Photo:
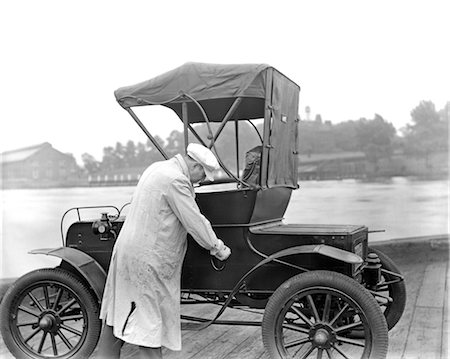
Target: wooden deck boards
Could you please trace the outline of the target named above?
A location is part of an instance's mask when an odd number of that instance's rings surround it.
[[[409,241],[400,241],[393,243],[373,244],[391,257],[401,270],[405,277],[407,288],[407,298],[406,309],[402,318],[393,330],[389,333],[390,337],[388,359],[436,358],[443,359],[448,358],[448,350],[449,280],[450,276],[449,267],[448,237],[438,239],[432,238]],[[183,331],[183,350],[179,352],[163,351],[164,359],[206,359],[210,358],[245,359],[268,359],[263,347],[260,327],[213,325],[201,331]],[[218,311],[219,307],[211,304],[206,305],[184,305],[182,309],[183,314],[210,318]],[[256,320],[261,319],[261,314],[233,309],[226,309],[223,319]],[[130,345],[125,345],[122,351],[122,358],[132,358],[136,352],[136,348]],[[12,357],[0,339],[0,358],[8,359]]]
[[[442,328],[442,318],[443,312],[441,308],[417,307],[414,313],[414,316],[410,328],[403,357],[410,358],[422,358],[427,359],[440,358],[441,352]]]
[[[442,262],[428,264],[426,268],[423,279],[414,308],[414,314],[409,328],[407,340],[405,347],[404,357],[409,358],[440,358],[443,353],[444,333],[446,319],[444,315],[444,303],[446,302],[445,291],[447,276],[447,267],[448,263]]]
[[[444,304],[446,274],[447,266],[447,262],[439,262],[435,263],[432,263],[426,266],[423,282],[417,299],[416,306],[421,307],[429,307],[438,308],[442,309]]]
[[[441,354],[441,358],[449,358],[450,353],[449,352],[449,340],[450,336],[449,327],[449,306],[450,302],[449,293],[450,265],[447,263],[446,279],[445,298],[444,305],[443,318],[442,343]]]

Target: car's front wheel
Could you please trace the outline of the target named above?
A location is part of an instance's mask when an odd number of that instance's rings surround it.
[[[285,282],[277,289],[269,300],[265,310],[262,328],[262,335],[265,348],[271,358],[358,358],[381,359],[386,357],[388,345],[388,333],[386,321],[376,300],[365,288],[352,279],[341,274],[328,271],[311,271],[291,278]],[[362,338],[358,339],[352,338],[350,334],[355,329],[359,329],[364,333]]]
[[[99,306],[95,297],[86,285],[78,278],[66,270],[58,269],[41,269],[29,273],[20,278],[9,288],[2,301],[0,311],[1,331],[5,344],[13,355],[17,358],[88,358],[95,348],[101,331],[101,322],[99,318]]]

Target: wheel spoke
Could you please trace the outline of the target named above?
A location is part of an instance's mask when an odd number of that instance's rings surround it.
[[[354,339],[352,339],[340,336],[336,336],[337,340],[344,343],[354,345],[360,347],[364,347],[365,345],[364,343],[358,340]]]
[[[61,327],[59,328],[64,329],[76,335],[81,336],[82,336],[82,332],[73,328],[62,324],[62,325],[59,326]]]
[[[322,359],[323,350],[322,348],[318,348],[318,350],[317,359]]]
[[[349,308],[349,304],[347,302],[344,306],[331,321],[331,322],[328,324],[332,326],[341,315]]]
[[[40,312],[44,311],[44,309],[37,299],[36,298],[32,293],[33,292],[28,292],[28,295],[36,306],[40,311]]]
[[[44,331],[43,335],[39,344],[38,351],[36,351],[40,354],[42,351],[43,345],[44,345],[47,334],[48,333]]]
[[[299,332],[307,334],[309,334],[309,330],[300,326],[299,326],[295,324],[283,324],[283,328],[288,329]]]
[[[307,295],[307,299],[312,309],[314,315],[315,321],[316,323],[320,321],[320,318],[315,304],[313,299],[311,295]]]
[[[50,333],[51,335],[51,339],[53,352],[54,356],[57,356],[58,354],[57,347],[55,339],[55,334],[51,333]]]
[[[355,328],[362,325],[363,324],[362,321],[358,321],[358,322],[353,323],[343,326],[336,328],[335,331],[338,332],[346,331],[346,330]]]
[[[333,348],[346,359],[350,359],[349,357],[344,354],[341,350],[338,349],[336,345],[333,345]]]
[[[290,309],[299,317],[309,326],[312,327],[313,325],[309,319],[298,309],[296,307],[292,306]]]
[[[84,317],[84,315],[83,314],[80,314],[76,315],[67,316],[63,317],[65,316],[60,317],[61,322],[63,322],[73,320],[83,319]]]
[[[64,306],[55,314],[60,315],[64,312],[64,311],[71,307],[71,306],[77,302],[75,298],[74,298],[70,301]]]
[[[24,343],[26,343],[30,340],[40,331],[41,331],[41,328],[39,327],[37,328],[25,339],[24,338]]]
[[[330,349],[327,348],[326,351],[327,355],[329,359],[333,359],[333,355]]]
[[[64,343],[70,350],[74,348],[73,347],[69,341],[65,336],[59,329],[57,332],[57,333],[60,337]]]
[[[304,344],[311,341],[310,340],[309,337],[307,337],[305,338],[293,341],[284,345],[286,349],[291,348],[295,346]]]
[[[56,298],[54,302],[53,303],[52,309],[55,310],[56,310],[57,305],[58,307],[59,302],[61,299],[63,293],[63,289],[61,288],[59,288],[58,291],[57,295],[56,293]]]
[[[315,348],[312,344],[311,347],[301,358],[301,359],[305,359],[306,358],[312,353]]]
[[[44,296],[47,310],[48,309],[50,309],[50,300],[47,286],[45,285],[44,284],[43,288]]]
[[[17,322],[16,327],[18,327],[30,326],[35,325],[39,323],[36,321],[31,321],[29,322],[18,323]]]
[[[25,307],[21,305],[21,306],[18,307],[18,310],[21,310],[33,316],[38,317],[39,317],[39,313],[36,313],[32,311],[26,307]]]
[[[331,294],[327,294],[326,297],[323,314],[322,319],[323,323],[324,322],[328,321],[329,317],[330,310],[331,304]]]

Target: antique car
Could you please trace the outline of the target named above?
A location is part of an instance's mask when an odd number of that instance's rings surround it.
[[[212,257],[190,237],[182,273],[182,303],[215,303],[220,305],[212,319],[182,316],[185,329],[200,330],[214,324],[239,325],[261,325],[265,351],[272,358],[383,358],[387,355],[389,329],[393,328],[402,315],[405,305],[406,294],[403,278],[396,266],[386,255],[368,246],[369,229],[363,225],[322,225],[284,223],[283,218],[293,190],[298,190],[298,111],[300,87],[273,67],[262,64],[223,65],[194,63],[188,63],[145,82],[118,89],[115,93],[117,101],[130,115],[165,159],[169,158],[160,142],[149,132],[135,109],[144,106],[162,105],[172,110],[182,122],[184,150],[189,142],[201,143],[214,151],[222,168],[222,176],[213,182],[202,182],[196,188],[196,200],[202,213],[209,219],[216,233],[232,250],[230,258],[223,262]],[[85,208],[72,208],[78,217],[62,235],[63,245],[58,248],[33,250],[32,253],[59,257],[62,261],[58,267],[33,271],[18,279],[8,290],[1,304],[1,330],[6,345],[15,356],[21,358],[86,358],[95,350],[102,324],[98,316],[112,249],[125,219],[124,208],[98,207],[98,218],[82,218],[81,214]],[[229,307],[264,309],[262,321],[254,323],[220,320],[222,313]],[[254,142],[239,137],[250,130],[254,137]],[[220,140],[227,133],[226,145],[219,146]]]

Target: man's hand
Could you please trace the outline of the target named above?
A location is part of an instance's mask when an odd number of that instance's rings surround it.
[[[212,249],[210,250],[210,254],[215,256],[215,257],[221,261],[223,261],[227,259],[231,254],[231,249],[224,244],[222,240],[218,239],[219,243]]]
[[[221,261],[225,261],[231,254],[231,249],[225,245],[223,245],[222,249],[217,253],[216,253],[215,257],[217,258]]]

